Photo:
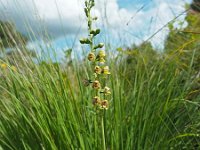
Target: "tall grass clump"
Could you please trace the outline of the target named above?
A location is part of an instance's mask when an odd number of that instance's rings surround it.
[[[92,22],[96,20],[96,17],[91,16],[90,12],[94,5],[94,0],[90,0],[85,3],[85,11],[87,19],[89,37],[79,40],[83,44],[87,44],[90,51],[87,57],[87,61],[77,59],[73,59],[71,64],[64,67],[60,64],[51,61],[47,62],[34,62],[31,55],[22,53],[26,48],[26,44],[15,45],[19,52],[12,60],[8,55],[0,60],[0,149],[7,150],[63,150],[67,149],[100,150],[122,150],[175,149],[200,149],[200,123],[200,115],[199,111],[200,105],[200,98],[198,94],[198,89],[193,89],[193,85],[199,83],[199,78],[192,78],[192,69],[195,52],[191,57],[187,70],[178,70],[175,55],[156,54],[158,53],[151,54],[146,51],[142,52],[143,48],[130,54],[128,59],[126,54],[120,52],[115,58],[105,61],[111,57],[105,54],[102,43],[95,45],[94,38],[100,33],[100,29],[93,29]],[[6,50],[5,46],[0,46],[1,50],[4,55]],[[92,87],[85,87],[87,85]]]

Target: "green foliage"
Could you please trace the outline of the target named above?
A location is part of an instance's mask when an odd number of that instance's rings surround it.
[[[193,3],[191,5],[192,10],[197,11],[195,12],[200,12],[200,0],[193,0]]]
[[[179,69],[186,70],[192,65],[192,68],[194,72],[194,74],[198,74],[198,72],[200,69],[200,63],[199,65],[200,59],[200,50],[199,46],[200,40],[200,32],[199,34],[200,28],[200,15],[199,13],[195,13],[189,12],[186,17],[187,25],[188,23],[187,27],[179,29],[176,28],[172,26],[170,26],[170,32],[165,42],[165,52],[169,55],[177,58],[175,63],[176,63]],[[192,59],[192,63],[191,65],[191,61]]]
[[[146,43],[142,43],[139,45],[138,46],[133,44],[131,48],[128,48],[124,50],[122,48],[118,48],[118,52],[123,53],[121,54],[125,54],[127,63],[131,65],[136,65],[138,62],[139,61],[137,60],[145,62],[143,63],[149,65],[155,64],[154,63],[157,59],[158,57],[159,59],[159,55],[158,52],[155,51],[150,42],[144,42]]]
[[[0,102],[1,111],[0,116],[1,121],[0,126],[0,144],[3,149],[54,149],[102,149],[101,142],[102,138],[101,131],[101,121],[98,116],[102,113],[95,112],[91,103],[92,95],[90,94],[91,90],[84,87],[81,81],[84,70],[88,67],[87,64],[78,64],[78,62],[74,62],[73,69],[63,69],[57,64],[47,63],[43,63],[39,65],[34,64],[34,68],[26,68],[25,72],[6,70],[1,70],[1,74],[0,91],[1,91]],[[116,60],[111,61],[112,75],[110,79],[112,87],[112,98],[110,108],[106,111],[105,126],[105,130],[106,148],[111,149],[158,149],[161,147],[164,149],[180,149],[184,147],[191,149],[198,145],[200,128],[199,122],[200,117],[198,112],[199,104],[199,97],[194,97],[191,102],[187,100],[188,93],[187,89],[191,86],[191,79],[186,82],[182,82],[182,73],[177,73],[176,68],[173,63],[170,63],[166,60],[154,62],[151,66],[144,62],[140,57],[136,57],[137,64],[128,67],[124,67],[128,64],[122,59],[117,66]],[[128,71],[130,76],[127,76]]]

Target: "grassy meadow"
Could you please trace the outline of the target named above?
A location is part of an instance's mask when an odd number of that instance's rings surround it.
[[[83,81],[93,78],[93,65],[87,58],[89,53],[83,53],[85,59],[71,58],[68,54],[66,57],[66,63],[62,63],[42,60],[26,48],[26,39],[23,39],[19,33],[13,32],[14,34],[10,40],[10,34],[9,25],[5,25],[1,23],[0,28],[1,37],[0,44],[0,139],[0,150],[91,150],[169,150],[195,150],[200,149],[200,60],[200,50],[199,46],[200,38],[200,34],[196,34],[180,33],[178,29],[172,28],[169,35],[166,40],[165,45],[166,51],[161,52],[154,50],[149,41],[138,46],[128,47],[121,47],[114,51],[106,47],[106,64],[109,66],[111,74],[106,76],[106,85],[111,89],[111,94],[105,97],[110,102],[105,110],[98,107],[94,106],[93,99],[97,92],[94,92],[93,85],[86,87]],[[194,16],[187,15],[188,26],[181,31],[193,29],[198,32],[200,19],[189,19],[195,17],[199,18],[199,12]],[[97,78],[103,82],[104,76],[100,73]],[[7,47],[12,47],[13,51],[7,51]],[[90,44],[90,48],[95,46]]]

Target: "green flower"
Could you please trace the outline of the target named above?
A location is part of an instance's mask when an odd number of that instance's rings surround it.
[[[102,100],[100,104],[100,108],[102,109],[106,109],[107,110],[109,106],[109,102],[106,100]]]
[[[100,50],[98,55],[100,58],[104,58],[106,55],[104,50]]]
[[[97,106],[101,104],[101,101],[99,97],[97,96],[96,95],[93,99],[92,104],[95,106]]]
[[[110,95],[111,93],[110,88],[106,86],[105,88],[104,86],[104,91],[102,92],[106,95]]]
[[[91,53],[88,54],[88,60],[90,61],[94,61],[96,58],[95,54],[91,52]]]
[[[109,68],[110,67],[106,66],[104,67],[102,72],[104,73],[102,74],[109,75],[111,74],[109,70]]]
[[[95,80],[92,85],[92,89],[93,88],[97,90],[101,88],[101,85],[99,81],[97,80]]]
[[[94,72],[97,74],[101,74],[102,70],[100,66],[95,66]]]
[[[102,65],[103,64],[105,63],[105,59],[104,58],[100,58],[99,61]]]

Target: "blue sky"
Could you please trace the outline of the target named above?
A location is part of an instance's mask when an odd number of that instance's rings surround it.
[[[72,48],[76,49],[76,51],[80,51],[81,47],[78,39],[87,35],[86,30],[86,22],[83,10],[84,4],[84,0],[1,0],[0,11],[0,20],[10,20],[15,23],[19,31],[27,35],[32,31],[35,33],[36,39],[28,44],[28,47],[38,49],[38,44],[42,44],[41,39],[45,40],[43,34],[48,32],[52,38],[50,42],[53,46],[60,57],[63,57],[63,49]],[[184,6],[186,2],[191,2],[191,0],[115,0],[96,0],[96,6],[93,13],[100,18],[95,25],[103,30],[103,31],[97,40],[108,43],[112,43],[114,47],[125,45],[130,45],[133,43],[139,44],[147,39],[164,25],[182,12],[184,11]],[[152,44],[156,47],[162,48],[163,42],[168,32],[168,28],[162,28],[164,29],[151,39]],[[178,21],[184,21],[184,14],[177,20]]]
[[[131,9],[136,5],[145,5],[149,7],[151,4],[152,6],[153,1],[151,0],[119,0],[117,1],[120,7],[123,8]]]

